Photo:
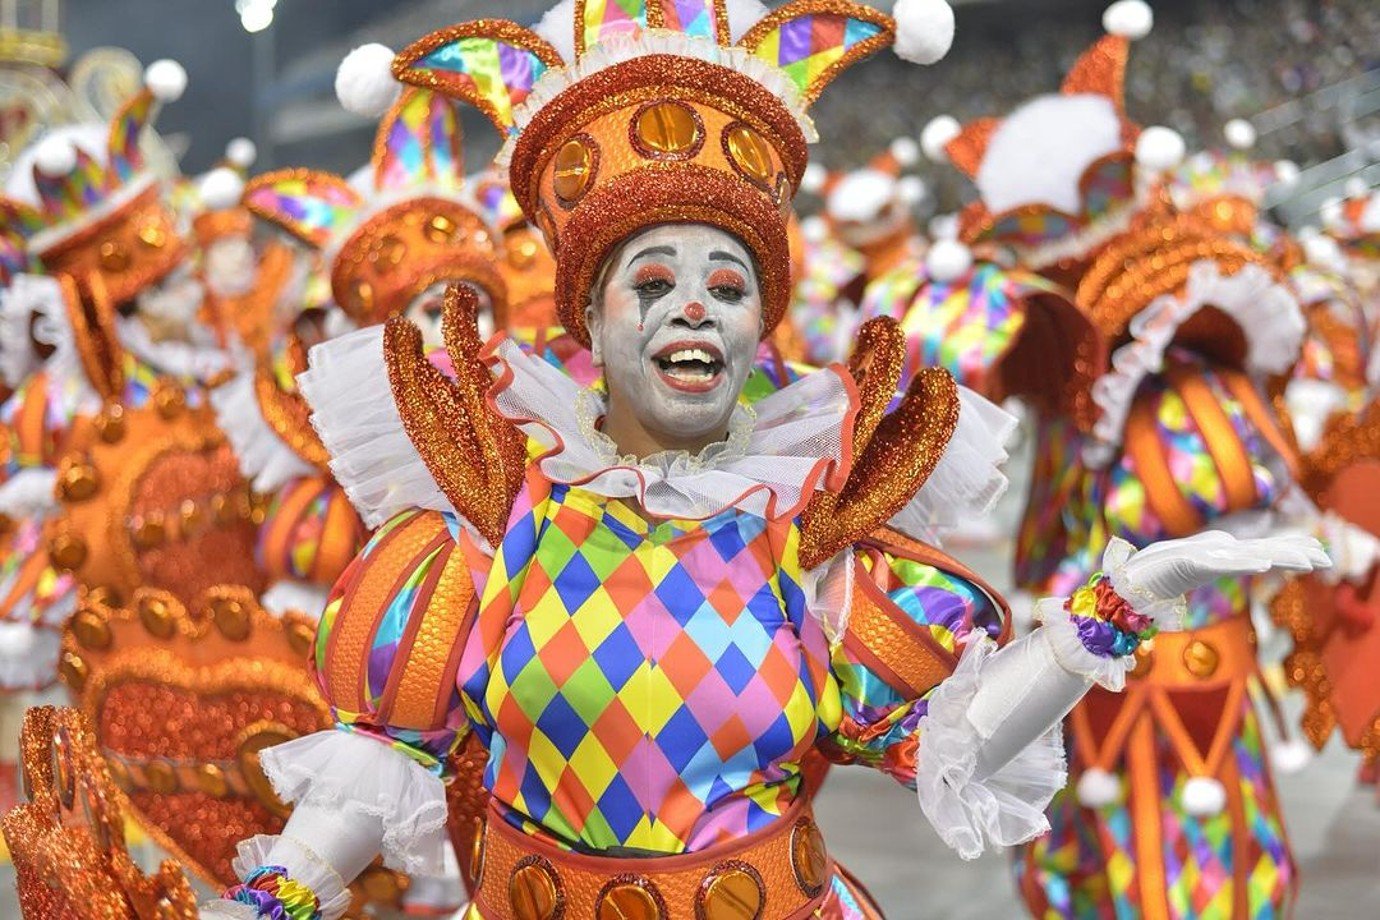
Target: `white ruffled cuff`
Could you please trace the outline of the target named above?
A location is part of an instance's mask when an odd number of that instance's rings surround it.
[[[198,909],[199,920],[258,920],[257,910],[249,905],[222,899],[203,902]]]
[[[995,773],[983,779],[975,778],[977,755],[984,740],[966,715],[981,683],[983,665],[998,648],[995,642],[984,636],[968,645],[954,673],[940,684],[929,701],[928,714],[919,722],[916,784],[920,807],[943,841],[965,859],[978,858],[987,844],[1010,847],[1028,841],[1050,829],[1045,810],[1055,793],[1066,784],[1067,776],[1061,728],[1056,724]]]
[[[298,388],[312,408],[312,421],[331,457],[331,469],[368,528],[377,527],[399,512],[413,508],[450,512],[454,511],[406,433],[391,391],[383,346],[384,329],[382,325],[365,328],[318,345],[309,352],[309,369],[298,377]]]
[[[1103,657],[1087,649],[1068,613],[1063,607],[1064,598],[1043,598],[1035,604],[1035,617],[1042,622],[1040,634],[1044,636],[1056,661],[1067,671],[1094,682],[1110,691],[1119,692],[1125,688],[1125,676],[1135,665],[1135,656]]]
[[[441,779],[382,741],[331,728],[261,751],[260,764],[278,795],[285,802],[316,805],[383,821],[382,850],[385,866],[410,874],[435,876],[443,872],[447,811],[444,787]]]
[[[239,843],[231,869],[241,881],[254,869],[268,865],[279,865],[287,869],[289,877],[309,888],[317,898],[322,917],[327,920],[341,916],[350,905],[351,899],[345,880],[304,842],[285,835],[257,835]]]
[[[272,493],[293,479],[316,474],[316,469],[298,456],[288,444],[281,439],[265,419],[255,391],[255,371],[251,360],[232,379],[210,391],[209,399],[217,418],[218,425],[225,433],[238,459],[242,473],[251,480],[254,488],[261,493]]]
[[[13,518],[25,518],[47,513],[58,507],[55,495],[56,470],[50,467],[32,467],[21,470],[0,486],[0,513]]]
[[[1006,490],[1009,481],[1001,469],[1009,457],[1006,446],[1019,421],[995,404],[961,385],[958,389],[960,404],[959,418],[954,434],[934,470],[909,503],[891,519],[890,525],[915,539],[926,540],[933,538],[937,529],[952,528],[961,522],[985,515]]]

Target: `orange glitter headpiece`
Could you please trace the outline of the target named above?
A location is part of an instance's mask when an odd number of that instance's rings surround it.
[[[512,189],[526,216],[543,232],[557,260],[556,307],[569,333],[584,345],[589,341],[583,315],[598,268],[614,246],[642,228],[670,222],[707,223],[735,234],[758,262],[766,333],[783,317],[790,297],[791,273],[786,219],[807,164],[807,143],[814,138],[807,108],[842,70],[897,38],[897,25],[891,18],[850,0],[796,0],[768,13],[760,4],[721,0],[568,0],[549,12],[535,31],[501,20],[483,20],[445,28],[413,44],[396,57],[392,72],[402,81],[431,88],[468,102],[486,114],[508,140],[498,162],[508,165]],[[922,13],[901,24],[901,51],[925,64],[942,56],[952,35],[952,12],[940,2],[925,0]]]
[[[186,73],[173,61],[158,61],[145,71],[145,86],[121,107],[107,128],[95,125],[76,125],[56,129],[20,156],[6,187],[5,219],[26,239],[28,249],[49,273],[71,275],[86,289],[96,277],[113,303],[125,302],[172,271],[184,258],[187,246],[179,234],[176,216],[162,197],[159,181],[147,164],[140,143],[144,128],[152,123],[161,103],[178,99],[185,87]]]
[[[250,211],[320,251],[326,256],[334,300],[358,325],[375,325],[406,309],[412,300],[437,283],[465,282],[482,289],[489,297],[501,327],[507,302],[505,283],[495,264],[500,256],[495,234],[465,186],[459,111],[453,102],[431,91],[412,89],[396,100],[379,125],[369,166],[370,188],[363,192],[341,176],[306,168],[277,170],[256,177],[247,184],[243,199]]]

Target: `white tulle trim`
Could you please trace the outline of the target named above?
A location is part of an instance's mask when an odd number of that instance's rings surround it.
[[[1296,358],[1306,329],[1306,322],[1290,289],[1262,267],[1249,264],[1232,275],[1223,275],[1215,261],[1201,260],[1191,266],[1186,287],[1182,295],[1166,294],[1155,299],[1133,318],[1128,326],[1132,341],[1118,349],[1111,357],[1112,369],[1093,382],[1092,398],[1102,412],[1093,429],[1091,442],[1083,451],[1087,464],[1102,469],[1115,458],[1132,402],[1144,378],[1163,369],[1164,354],[1180,327],[1204,307],[1213,306],[1232,318],[1243,331],[1247,344],[1246,369],[1254,374],[1278,374],[1288,370]]]
[[[70,339],[70,328],[65,319],[60,285],[55,278],[21,273],[15,276],[9,285],[0,291],[0,375],[13,389],[38,368],[39,360],[34,351],[31,332],[31,316],[39,316],[32,330],[41,342],[57,347],[64,334]]]
[[[1135,612],[1150,618],[1163,631],[1179,631],[1187,614],[1187,603],[1183,594],[1169,598],[1161,598],[1148,591],[1132,587],[1126,576],[1127,564],[1136,551],[1134,546],[1120,537],[1112,537],[1103,555],[1102,571],[1109,580],[1117,594],[1129,604]]]
[[[916,495],[890,522],[891,526],[916,539],[929,540],[944,530],[988,513],[1005,492],[1010,483],[1001,468],[1009,457],[1006,446],[1018,425],[1017,418],[971,390],[959,386],[960,412],[955,432],[934,470]]]
[[[183,381],[206,382],[230,366],[230,359],[227,353],[216,347],[204,347],[180,341],[154,341],[144,323],[136,317],[116,317],[117,331],[122,346],[157,372]]]
[[[313,424],[331,457],[330,468],[368,528],[375,528],[394,515],[409,508],[454,511],[406,434],[391,391],[383,349],[383,326],[370,326],[314,347],[309,354],[309,369],[298,377],[299,390],[311,406]]]
[[[443,873],[436,876],[413,876],[403,898],[404,905],[426,915],[453,915],[465,902],[465,893],[458,862],[454,848],[447,846],[444,851],[445,864]]]
[[[919,721],[916,786],[921,808],[944,842],[966,860],[979,857],[987,845],[1012,846],[1028,841],[1050,829],[1044,810],[1067,778],[1061,729],[1058,725],[1038,738],[995,774],[982,780],[974,778],[977,755],[983,739],[966,715],[981,683],[984,664],[997,649],[996,643],[984,636],[967,646],[954,673],[943,681],[931,696],[927,715]]]
[[[222,899],[204,902],[198,906],[198,914],[199,920],[258,920],[257,910],[249,905]]]
[[[1036,270],[1064,260],[1081,258],[1122,233],[1129,227],[1133,218],[1140,212],[1147,198],[1143,184],[1139,183],[1135,203],[1114,210],[1108,214],[1096,219],[1070,234],[1033,247],[1019,246],[1012,247],[1020,256],[1022,264]]]
[[[241,471],[261,494],[275,492],[291,480],[316,474],[315,467],[303,460],[286,442],[282,440],[264,418],[256,393],[254,367],[251,362],[227,382],[212,389],[208,395],[219,426],[226,435],[236,454]]]
[[[802,587],[806,600],[807,609],[819,620],[831,645],[840,642],[845,634],[850,616],[855,576],[854,570],[855,560],[852,546],[842,550],[825,563],[803,573]]]
[[[55,509],[58,503],[55,495],[56,471],[49,467],[33,467],[19,471],[7,481],[0,485],[0,513],[13,518],[27,518],[47,513]]]
[[[53,628],[42,628],[27,622],[0,622],[0,691],[32,690],[46,688],[57,681],[57,666],[61,651],[60,625],[76,608],[76,592],[73,588],[69,595],[53,607],[60,616]]]
[[[301,804],[308,803],[383,820],[382,852],[386,866],[410,874],[435,875],[442,874],[447,811],[443,781],[412,760],[382,741],[331,728],[261,751],[262,768],[282,801]]]
[[[808,142],[817,141],[818,135],[797,88],[785,72],[744,48],[733,46],[721,46],[713,41],[670,30],[648,29],[633,35],[620,35],[605,39],[589,50],[573,64],[548,69],[536,83],[525,101],[513,110],[514,131],[495,160],[497,168],[507,170],[517,138],[541,109],[562,92],[601,71],[647,55],[672,55],[701,60],[732,70],[759,83],[780,101],[797,121]]]
[[[1109,658],[1097,655],[1087,649],[1068,613],[1064,608],[1065,598],[1042,598],[1035,604],[1035,617],[1043,624],[1040,631],[1058,664],[1069,672],[1090,680],[1110,691],[1119,692],[1124,689],[1126,675],[1135,665],[1135,655]]]
[[[795,515],[814,490],[843,474],[851,446],[845,442],[845,424],[857,404],[848,382],[832,368],[814,372],[758,402],[751,411],[740,406],[730,427],[730,437],[693,455],[685,451],[667,451],[640,458],[619,456],[613,442],[595,427],[604,410],[602,398],[550,364],[523,351],[512,339],[499,339],[490,360],[498,366],[500,385],[493,394],[495,408],[545,451],[538,461],[543,474],[552,482],[570,484],[608,498],[635,498],[647,513],[660,518],[705,519],[730,508],[769,518]]]
[[[344,881],[339,874],[329,867],[307,843],[285,835],[279,836],[257,835],[239,843],[231,869],[241,881],[254,869],[267,865],[280,865],[287,869],[289,877],[309,888],[317,897],[322,916],[327,920],[341,916],[351,903],[351,897]]]
[[[273,583],[263,594],[261,598],[262,606],[277,617],[291,611],[297,611],[313,617],[319,617],[326,605],[329,594],[329,587],[320,585],[316,585],[301,581],[284,579]]]

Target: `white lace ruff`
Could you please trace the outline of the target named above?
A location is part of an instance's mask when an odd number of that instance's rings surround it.
[[[1099,656],[1087,649],[1068,613],[1064,608],[1065,598],[1043,598],[1035,603],[1035,617],[1042,625],[1039,632],[1046,640],[1055,659],[1065,670],[1094,682],[1110,691],[1119,692],[1124,689],[1126,675],[1135,665],[1134,655],[1112,658]]]
[[[407,436],[390,389],[383,349],[383,326],[372,326],[352,332],[314,347],[309,354],[309,369],[297,378],[299,389],[311,406],[313,424],[331,457],[330,468],[368,528],[377,527],[394,515],[412,507],[438,511],[453,510]]]
[[[308,803],[350,813],[348,817],[383,819],[384,835],[381,848],[386,866],[410,874],[439,876],[444,870],[443,852],[448,843],[445,830],[447,809],[442,780],[383,741],[336,729],[327,729],[261,751],[261,767],[282,801],[300,804]]]
[[[992,776],[979,780],[974,777],[978,752],[984,739],[966,716],[981,682],[983,666],[997,649],[997,644],[985,635],[967,646],[954,673],[940,684],[929,700],[928,712],[918,725],[917,793],[922,810],[943,841],[965,859],[976,859],[988,845],[1013,846],[1028,841],[1050,829],[1044,808],[1068,780],[1060,725],[1048,730]]]
[[[857,407],[848,382],[832,369],[813,373],[759,401],[751,412],[740,407],[730,425],[730,437],[693,455],[686,451],[667,451],[640,458],[619,456],[613,442],[595,428],[604,408],[600,397],[542,359],[527,354],[506,336],[493,345],[493,358],[501,380],[492,397],[496,409],[544,449],[537,462],[549,481],[573,485],[608,498],[635,498],[646,513],[661,518],[705,519],[731,507],[770,519],[797,514],[816,487],[841,487],[850,459],[845,424]]]
[[[273,493],[294,479],[315,474],[315,467],[305,461],[277,434],[264,418],[255,390],[255,372],[252,361],[241,358],[239,373],[225,383],[210,390],[209,400],[216,415],[218,425],[225,434],[235,452],[242,474],[251,480],[253,487],[261,493]]]
[[[1116,351],[1111,358],[1112,369],[1097,379],[1092,386],[1092,397],[1102,414],[1093,429],[1093,440],[1084,451],[1085,462],[1098,469],[1115,459],[1132,402],[1144,378],[1162,370],[1164,355],[1179,328],[1203,307],[1213,306],[1231,317],[1244,331],[1247,347],[1246,368],[1250,373],[1273,374],[1285,372],[1295,360],[1307,326],[1291,290],[1259,265],[1248,265],[1231,275],[1223,275],[1214,261],[1203,260],[1192,265],[1183,295],[1160,295],[1134,317],[1128,327],[1133,340]]]
[[[784,72],[746,49],[736,46],[723,47],[713,41],[670,30],[648,29],[636,35],[620,35],[605,39],[590,49],[575,63],[548,69],[536,82],[526,100],[513,110],[514,129],[495,161],[496,168],[508,169],[517,138],[541,109],[562,92],[601,71],[648,55],[672,55],[705,61],[734,71],[759,83],[782,103],[796,120],[807,141],[813,143],[819,137],[796,86]]]
[[[1006,446],[1018,426],[1017,418],[971,390],[959,386],[960,412],[955,432],[934,470],[913,498],[889,523],[898,530],[922,541],[934,541],[944,531],[987,514],[1005,492],[1010,482],[1001,468],[1009,457]]]

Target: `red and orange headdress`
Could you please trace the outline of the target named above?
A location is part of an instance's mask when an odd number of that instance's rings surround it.
[[[339,175],[306,168],[283,169],[254,177],[245,188],[244,202],[253,214],[278,226],[320,252],[327,263],[334,300],[358,325],[374,325],[405,309],[412,300],[439,282],[466,282],[487,292],[501,325],[507,301],[504,281],[496,267],[498,242],[481,209],[466,189],[459,110],[451,100],[425,89],[411,89],[394,101],[378,127],[364,190]]]
[[[119,109],[109,126],[77,125],[57,128],[20,156],[6,184],[5,218],[10,227],[24,238],[28,251],[49,273],[70,275],[85,289],[99,288],[112,303],[124,302],[173,271],[187,251],[173,211],[164,201],[158,178],[146,162],[140,139],[145,127],[152,123],[161,104],[179,98],[185,88],[186,72],[174,61],[156,61],[145,72],[144,87]]]
[[[952,38],[953,14],[941,0],[902,0],[896,20],[850,0],[796,0],[768,13],[760,3],[735,0],[567,0],[549,12],[535,31],[507,21],[483,20],[445,28],[407,47],[392,63],[396,78],[469,102],[487,115],[507,139],[499,160],[509,168],[511,187],[526,216],[542,231],[557,259],[557,307],[562,321],[578,342],[589,343],[583,313],[599,265],[618,242],[646,226],[670,222],[706,222],[739,236],[759,262],[767,332],[785,315],[792,279],[786,219],[807,164],[806,146],[814,131],[806,110],[839,72],[895,40],[902,55],[925,64],[941,58]]]

